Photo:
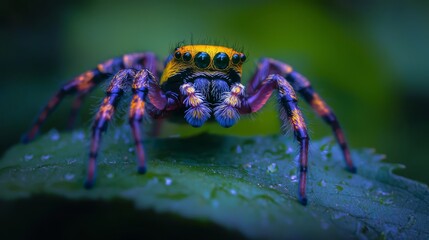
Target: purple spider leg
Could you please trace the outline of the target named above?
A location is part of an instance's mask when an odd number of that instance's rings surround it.
[[[77,93],[78,95],[77,99],[74,101],[70,116],[68,127],[74,126],[75,119],[85,97],[97,86],[112,75],[116,73],[121,69],[126,68],[133,68],[140,69],[144,67],[150,69],[148,70],[156,72],[156,62],[154,53],[136,53],[126,54],[121,57],[113,58],[97,65],[97,67],[91,70],[84,72],[63,85],[59,91],[50,99],[47,105],[43,108],[36,121],[31,128],[22,138],[22,142],[26,143],[31,141],[35,138],[41,127],[47,118],[55,109],[59,105],[63,98],[69,95],[73,95]]]
[[[129,123],[131,127],[132,132],[135,143],[135,146],[138,163],[138,172],[142,174],[146,172],[146,157],[144,149],[140,127],[140,125],[145,115],[147,110],[150,112],[146,107],[147,102],[147,97],[149,92],[156,92],[151,96],[154,98],[159,97],[163,99],[158,99],[158,103],[162,102],[166,105],[161,109],[156,109],[160,112],[162,112],[174,110],[177,105],[177,98],[169,98],[169,96],[164,94],[152,75],[148,70],[144,69],[136,73],[132,86],[133,96],[131,101],[131,105],[129,115]]]
[[[307,205],[306,188],[306,183],[308,164],[308,155],[309,137],[307,131],[306,125],[301,112],[297,104],[297,98],[293,87],[287,82],[285,78],[277,74],[272,74],[266,77],[252,94],[242,98],[241,106],[239,109],[239,113],[246,114],[256,112],[260,110],[266,103],[272,94],[274,90],[278,89],[279,95],[279,100],[281,112],[280,117],[284,125],[288,122],[293,126],[295,137],[299,143],[300,152],[299,155],[299,187],[298,192],[299,196],[299,200],[303,205]]]
[[[356,168],[352,160],[349,148],[342,129],[341,128],[339,122],[331,109],[325,102],[313,89],[307,79],[297,72],[293,71],[286,77],[289,82],[294,85],[300,89],[297,90],[311,106],[318,115],[329,125],[330,125],[339,145],[341,147],[347,168],[348,172],[356,173]]]
[[[55,109],[58,106],[65,96],[74,94],[78,92],[86,91],[93,88],[93,87],[109,77],[108,75],[102,72],[97,69],[93,69],[86,72],[78,76],[62,86],[60,90],[50,99],[48,103],[43,109],[38,116],[37,119],[30,129],[22,138],[22,142],[27,143],[33,140],[36,136],[40,129],[40,128],[47,118]]]
[[[88,168],[87,178],[85,182],[85,188],[90,188],[94,185],[96,169],[96,160],[98,153],[101,140],[101,134],[107,130],[108,124],[112,118],[114,114],[117,105],[120,99],[124,92],[123,88],[127,85],[127,81],[134,77],[136,70],[126,69],[125,70],[121,70],[115,75],[111,81],[109,86],[106,91],[106,96],[103,100],[95,119],[92,129],[92,134],[90,148]]]
[[[313,89],[310,82],[300,74],[294,71],[291,66],[282,62],[268,58],[264,58],[259,62],[257,71],[255,72],[246,89],[246,93],[250,95],[257,91],[259,87],[261,87],[260,83],[264,77],[270,74],[278,74],[286,78],[286,79],[292,86],[296,92],[300,93],[316,112],[321,117],[325,120],[326,123],[330,125],[337,140],[342,150],[348,171],[354,173],[356,172],[356,168],[352,161],[350,152],[344,134],[336,117],[332,110],[325,102]]]

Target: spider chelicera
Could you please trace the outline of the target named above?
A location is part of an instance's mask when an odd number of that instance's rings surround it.
[[[34,139],[42,124],[66,95],[77,95],[72,107],[69,125],[72,125],[84,98],[98,85],[113,75],[106,91],[106,95],[96,115],[92,130],[87,177],[84,187],[91,188],[95,183],[96,161],[102,134],[106,129],[124,92],[132,88],[132,98],[129,111],[129,122],[135,142],[139,173],[146,173],[146,160],[140,128],[140,124],[144,116],[148,114],[154,119],[161,119],[171,115],[181,115],[192,127],[200,127],[213,115],[215,120],[223,127],[232,127],[239,118],[240,114],[249,114],[259,111],[266,103],[274,91],[278,90],[278,100],[280,107],[280,118],[284,126],[290,123],[299,144],[299,183],[298,194],[299,200],[303,205],[307,205],[306,182],[309,139],[305,122],[297,105],[296,92],[300,93],[316,112],[321,117],[330,125],[342,150],[347,168],[351,172],[356,172],[344,135],[334,114],[329,107],[312,88],[309,81],[285,63],[267,57],[260,61],[257,69],[245,88],[241,83],[242,64],[246,61],[246,55],[228,47],[205,45],[189,45],[176,48],[167,59],[162,74],[157,71],[158,62],[154,54],[149,52],[128,54],[103,62],[93,69],[85,72],[63,85],[44,108],[28,133],[24,136],[23,141],[28,142]]]

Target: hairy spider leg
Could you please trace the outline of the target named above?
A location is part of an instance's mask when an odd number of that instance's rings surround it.
[[[149,112],[154,110],[154,108],[146,108],[147,98],[149,92],[152,96],[152,99],[157,98],[162,98],[157,100],[157,102],[163,102],[167,105],[160,109],[156,109],[158,114],[162,115],[163,112],[172,110],[176,108],[178,101],[174,96],[169,96],[163,93],[159,85],[155,80],[154,76],[147,69],[143,69],[136,73],[132,86],[133,95],[129,113],[129,124],[130,124],[134,140],[138,163],[138,173],[146,173],[146,168],[145,153],[141,135],[140,124],[148,109]]]
[[[85,182],[85,188],[91,188],[93,185],[95,180],[96,166],[96,160],[101,140],[101,134],[107,130],[108,124],[114,115],[115,109],[120,99],[123,94],[128,81],[133,78],[135,74],[135,70],[127,69],[123,70],[120,70],[112,79],[109,86],[106,91],[106,96],[103,100],[95,119],[92,129],[92,134],[90,148],[88,169],[87,178]]]
[[[251,94],[257,90],[260,86],[259,82],[264,80],[264,76],[275,73],[285,77],[288,82],[293,86],[294,90],[302,95],[306,101],[325,122],[330,125],[336,138],[338,143],[341,147],[348,171],[355,173],[356,169],[351,158],[351,155],[344,134],[336,117],[332,110],[325,102],[313,89],[310,82],[300,74],[293,70],[291,66],[282,62],[268,58],[264,58],[259,62],[257,71],[255,72],[246,89],[247,94]]]
[[[277,74],[270,74],[260,84],[252,94],[243,98],[241,106],[239,110],[240,113],[245,114],[256,112],[260,110],[266,103],[272,94],[274,90],[278,89],[280,108],[281,112],[280,117],[283,124],[285,126],[288,121],[293,128],[295,137],[299,143],[299,188],[298,192],[300,204],[307,205],[306,188],[306,183],[308,164],[308,155],[309,137],[307,132],[307,128],[300,109],[299,108],[297,102],[298,101],[293,87],[289,84],[285,78]]]
[[[342,129],[337,118],[331,109],[326,103],[313,89],[309,83],[307,79],[297,72],[294,71],[285,78],[290,82],[295,85],[302,86],[298,91],[311,106],[320,117],[329,125],[330,125],[339,145],[341,147],[348,171],[352,173],[356,173],[356,168],[352,160],[349,148]]]
[[[40,128],[47,118],[55,109],[60,103],[65,96],[70,95],[79,94],[73,104],[68,123],[68,128],[72,128],[75,122],[76,117],[85,97],[97,86],[112,75],[124,68],[134,68],[138,69],[147,68],[151,71],[156,72],[156,59],[154,53],[132,53],[130,54],[126,54],[121,57],[113,58],[102,63],[98,64],[96,68],[87,71],[79,75],[63,85],[60,89],[49,101],[40,113],[32,127],[22,138],[22,142],[27,143],[34,139],[40,129]]]
[[[110,76],[116,73],[121,69],[135,69],[139,70],[144,68],[148,69],[154,73],[156,73],[157,60],[154,54],[149,52],[144,52],[142,53],[135,53],[125,54],[121,57],[110,59],[105,62],[98,65],[97,69],[106,73]],[[86,91],[78,93],[79,94],[73,103],[67,127],[69,130],[73,129],[80,109],[86,97],[96,86],[95,84],[94,86]]]
[[[142,70],[137,73],[133,81],[132,88],[133,95],[129,112],[129,123],[131,127],[132,132],[135,143],[135,147],[138,161],[138,172],[144,174],[146,171],[145,155],[141,133],[140,128],[140,124],[142,121],[145,114],[145,100],[147,95],[148,89],[148,84],[149,78],[153,78],[150,73],[146,70]]]
[[[47,118],[55,109],[58,106],[65,96],[74,94],[77,92],[82,92],[87,91],[104,80],[108,78],[108,75],[102,72],[97,69],[86,71],[86,72],[76,77],[62,86],[58,92],[51,98],[47,104],[40,113],[37,118],[35,122],[30,129],[22,138],[22,142],[27,143],[33,140],[36,136],[40,128]]]

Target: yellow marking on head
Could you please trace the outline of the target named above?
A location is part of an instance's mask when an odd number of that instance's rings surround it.
[[[310,103],[311,105],[320,116],[325,116],[329,114],[330,113],[330,109],[329,108],[326,104],[319,96],[318,94],[314,94],[311,103]]]
[[[233,63],[232,58],[236,53],[240,58],[243,54],[231,48],[221,46],[207,45],[188,45],[177,48],[172,54],[173,58],[167,64],[161,77],[160,84],[161,84],[168,80],[170,77],[175,75],[186,69],[190,68],[196,71],[203,72],[220,72],[225,73],[232,69],[241,75],[243,61],[238,61],[237,63]],[[200,52],[206,52],[210,57],[210,62],[207,68],[203,69],[198,68],[194,62],[195,56]],[[221,52],[226,53],[229,58],[229,63],[227,67],[223,69],[217,69],[214,63],[214,58],[216,54]],[[191,54],[191,58],[187,61],[184,59],[184,55],[187,53]],[[175,57],[176,52],[181,54],[179,59]]]

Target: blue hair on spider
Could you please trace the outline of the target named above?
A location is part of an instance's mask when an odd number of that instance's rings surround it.
[[[210,114],[211,110],[205,104],[201,104],[195,107],[192,107],[185,111],[185,119],[191,126],[196,127],[200,127],[210,118]]]
[[[228,128],[232,126],[238,121],[240,116],[238,110],[234,107],[227,105],[222,104],[218,106],[215,109],[214,115],[217,122],[223,127]]]

